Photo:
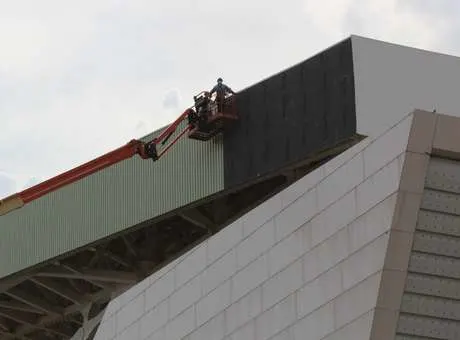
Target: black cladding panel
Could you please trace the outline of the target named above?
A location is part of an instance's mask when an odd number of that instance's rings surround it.
[[[351,39],[347,39],[339,44],[299,64],[238,93],[236,98],[239,120],[224,136],[224,175],[226,188],[241,184],[260,175],[264,175],[306,158],[318,150],[333,146],[338,142],[355,134],[356,130],[355,99]]]

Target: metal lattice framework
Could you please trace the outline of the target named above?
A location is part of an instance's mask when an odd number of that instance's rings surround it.
[[[307,160],[230,191],[222,192],[210,197],[136,226],[105,239],[78,249],[35,267],[20,272],[0,280],[0,340],[7,339],[70,339],[78,332],[85,332],[84,338],[91,339],[95,333],[106,306],[110,300],[148,276],[204,239],[217,232],[231,222],[299,178],[356,143],[358,139],[352,139],[340,144],[335,148],[324,151]]]

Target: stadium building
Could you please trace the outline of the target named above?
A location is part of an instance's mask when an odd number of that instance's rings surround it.
[[[128,153],[131,144],[74,170],[0,201],[0,339],[145,340],[423,340],[460,339],[460,94],[460,58],[352,36],[314,56],[235,94],[233,104],[238,117],[227,130],[206,141],[183,137],[157,162]],[[141,139],[144,144],[165,133],[163,129]],[[190,125],[183,119],[169,138]],[[99,171],[85,173],[88,166],[96,166]]]

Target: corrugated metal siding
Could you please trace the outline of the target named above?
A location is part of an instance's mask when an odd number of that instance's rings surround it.
[[[460,162],[436,158],[432,158],[429,167],[415,234],[404,295],[402,300],[397,339],[460,339]]]
[[[143,160],[137,156],[47,195],[29,204],[23,208],[0,217],[0,277],[2,277],[112,234],[221,190],[224,185],[222,140],[200,142],[183,138],[165,156],[155,163],[149,160]]]

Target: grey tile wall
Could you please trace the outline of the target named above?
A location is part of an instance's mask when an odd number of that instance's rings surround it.
[[[250,339],[263,340],[288,339],[292,340],[309,339],[369,339],[376,307],[387,247],[391,244],[389,234],[397,201],[397,194],[412,118],[409,114],[405,119],[374,141],[364,141],[305,177],[258,207],[142,283],[142,289],[134,288],[112,301],[97,333],[96,340],[133,339],[193,340],[198,339],[229,340]],[[368,152],[368,148],[385,149],[385,157],[379,157]]]

